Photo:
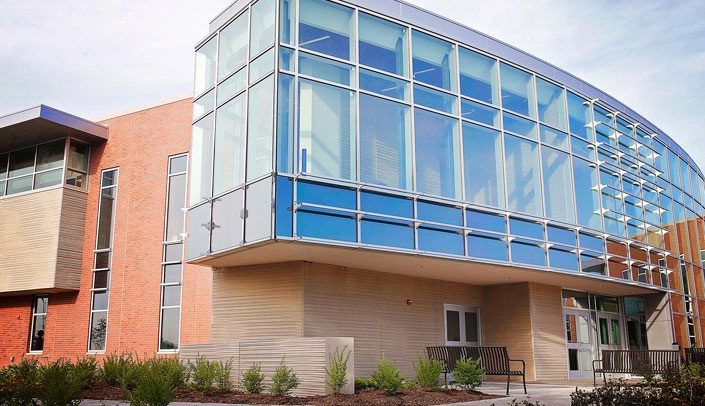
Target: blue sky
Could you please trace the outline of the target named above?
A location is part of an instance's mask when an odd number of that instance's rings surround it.
[[[231,3],[227,0],[148,0],[144,2],[113,0],[94,1],[72,0],[57,3],[46,0],[26,0],[18,2],[4,2],[0,16],[0,102],[0,115],[43,103],[82,117],[90,118],[191,92],[193,71],[193,45],[207,34],[209,21]],[[531,53],[583,79],[613,96],[653,122],[685,148],[700,166],[705,169],[705,149],[703,145],[705,126],[705,0],[662,1],[546,1],[504,0],[497,2],[482,0],[409,0],[414,4],[434,11]]]

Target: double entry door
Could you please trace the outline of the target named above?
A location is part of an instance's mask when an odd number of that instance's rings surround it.
[[[622,347],[622,331],[620,318],[618,314],[606,313],[587,310],[571,309],[564,309],[564,315],[569,372],[569,379],[592,379],[592,360],[598,359],[602,349],[618,349]]]

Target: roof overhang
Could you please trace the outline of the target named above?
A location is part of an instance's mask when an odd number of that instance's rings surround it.
[[[557,286],[566,289],[597,292],[607,295],[626,296],[664,292],[664,288],[592,274],[535,268],[488,262],[469,258],[463,259],[459,258],[455,259],[417,253],[405,253],[362,247],[351,247],[293,240],[269,240],[191,261],[193,264],[210,266],[216,268],[235,268],[245,266],[296,261],[314,262],[344,267],[361,269],[482,286],[500,285],[526,282]]]
[[[108,140],[108,131],[107,127],[44,105],[41,105],[0,117],[0,152],[13,150],[63,137],[71,136],[89,143],[101,142]]]

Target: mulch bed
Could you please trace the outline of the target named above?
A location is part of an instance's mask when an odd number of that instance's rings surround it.
[[[497,398],[501,396],[485,394],[480,392],[446,389],[435,391],[429,391],[419,388],[402,389],[399,394],[387,397],[383,391],[365,391],[350,395],[340,394],[336,395],[299,397],[287,396],[276,396],[268,394],[250,394],[237,391],[219,392],[207,394],[187,388],[178,388],[173,402],[182,402],[248,404],[283,405],[355,406],[368,405],[393,406],[418,406],[435,405]],[[84,398],[98,400],[124,400],[125,396],[121,388],[112,387],[100,382],[82,392]]]

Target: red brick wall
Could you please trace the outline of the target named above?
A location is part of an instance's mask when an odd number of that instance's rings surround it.
[[[168,156],[188,152],[190,146],[191,124],[191,98],[104,120],[109,129],[109,139],[105,144],[92,146],[81,286],[79,293],[50,294],[43,356],[52,360],[62,357],[74,359],[87,353],[93,262],[101,171],[108,168],[119,167],[119,174],[113,246],[106,354],[132,352],[144,356],[154,355],[158,349],[162,247],[164,235],[164,217],[167,182]],[[183,276],[181,340],[183,344],[209,342],[210,335],[211,269],[195,266],[185,266]],[[0,324],[2,331],[0,350],[0,366],[8,363],[11,355],[17,360],[27,351],[31,318],[31,295],[12,298],[0,298]]]

